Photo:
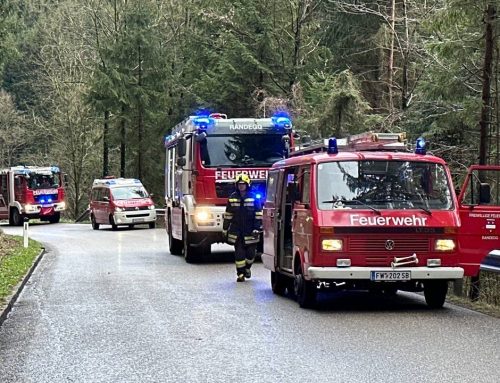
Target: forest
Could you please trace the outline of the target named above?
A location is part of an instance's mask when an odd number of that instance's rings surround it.
[[[407,132],[410,141],[422,135],[430,144],[430,152],[447,160],[458,185],[469,164],[500,164],[499,57],[498,1],[474,0],[60,0],[2,0],[0,6],[0,166],[57,164],[68,176],[68,218],[75,218],[86,208],[92,179],[107,175],[140,178],[161,207],[164,190],[164,138],[178,122],[202,108],[236,117],[268,117],[277,110],[286,110],[292,117],[296,131],[314,138],[334,136],[341,137],[369,130],[380,132]]]

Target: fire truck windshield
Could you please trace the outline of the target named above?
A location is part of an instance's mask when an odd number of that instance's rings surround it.
[[[147,198],[148,194],[144,187],[140,186],[123,186],[125,187],[112,188],[111,191],[114,200],[140,199]]]
[[[245,134],[243,135],[213,136],[207,136],[205,140],[201,143],[201,157],[202,165],[206,167],[266,167],[271,165],[275,162],[284,158],[285,150],[285,144],[280,133],[271,135],[267,134]]]
[[[438,164],[422,162],[400,161],[346,161],[344,162],[331,162],[318,164],[318,176],[317,195],[319,208],[323,210],[344,209],[421,209],[428,213],[432,210],[450,210],[453,205],[452,195],[449,182],[444,167]]]
[[[39,189],[50,188],[55,188],[59,187],[58,181],[54,175],[50,174],[40,174],[30,173],[28,180],[28,187],[33,190]]]

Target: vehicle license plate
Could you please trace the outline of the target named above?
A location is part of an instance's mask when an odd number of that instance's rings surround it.
[[[371,278],[369,278],[373,281],[406,281],[411,279],[411,271],[372,271],[371,274]]]
[[[144,218],[134,218],[133,217],[132,222],[143,222],[144,220]]]

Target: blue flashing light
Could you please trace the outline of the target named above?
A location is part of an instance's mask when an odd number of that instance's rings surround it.
[[[292,123],[289,115],[285,112],[281,111],[273,115],[271,119],[273,123],[276,128],[280,128],[291,129],[292,125]]]
[[[258,199],[261,199],[262,197],[263,196],[259,193],[258,193],[254,196]]]
[[[330,154],[338,154],[338,148],[337,141],[335,137],[331,137],[328,142],[328,146],[327,153]]]
[[[52,198],[48,198],[47,202],[50,203],[52,202]]]
[[[51,172],[54,173],[59,173],[60,171],[59,167],[53,165],[52,167],[51,165]]]
[[[193,121],[194,125],[200,130],[205,130],[207,129],[215,123],[214,118],[207,116],[198,116],[193,119]]]
[[[424,138],[423,137],[419,137],[416,141],[415,152],[416,154],[420,154],[425,155],[426,153],[426,143]]]

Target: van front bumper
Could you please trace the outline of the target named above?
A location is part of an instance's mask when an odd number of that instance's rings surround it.
[[[155,222],[156,220],[156,210],[141,210],[137,211],[114,212],[114,220],[116,225],[125,225],[146,223]]]
[[[347,267],[343,268],[333,267],[325,267],[307,266],[305,278],[313,280],[371,280],[372,272],[384,272],[407,271],[411,272],[411,280],[424,280],[439,279],[450,280],[463,278],[464,274],[464,270],[459,267],[410,267],[406,268],[402,267],[395,268],[387,267]]]

